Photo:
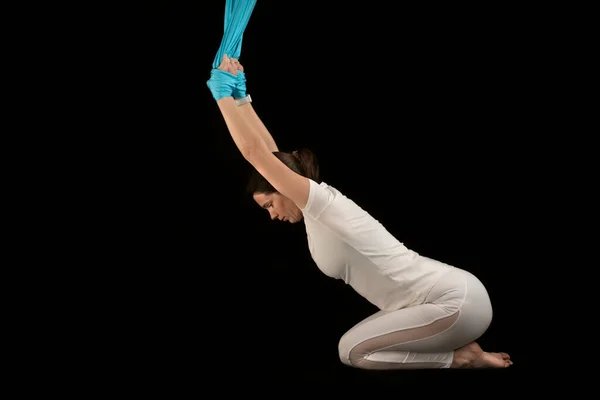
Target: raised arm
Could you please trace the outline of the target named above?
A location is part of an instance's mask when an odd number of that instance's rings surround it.
[[[238,110],[243,119],[245,120],[248,125],[252,125],[259,134],[270,152],[275,152],[279,150],[272,136],[262,121],[258,116],[253,107],[251,103],[246,103],[238,107]]]
[[[310,188],[308,179],[294,172],[279,160],[272,152],[272,148],[261,134],[262,121],[259,125],[248,116],[252,115],[253,110],[247,109],[241,113],[239,109],[247,105],[237,106],[233,97],[233,92],[235,88],[237,68],[233,66],[231,59],[224,56],[223,62],[218,69],[219,75],[213,74],[208,83],[234,142],[242,155],[278,192],[292,200],[301,209],[306,205]]]
[[[240,114],[247,124],[253,127],[258,132],[270,151],[274,152],[279,150],[272,136],[252,106],[251,102],[239,105],[237,109]],[[235,58],[230,58],[231,64],[230,69],[235,76],[238,70],[244,72],[242,64]]]

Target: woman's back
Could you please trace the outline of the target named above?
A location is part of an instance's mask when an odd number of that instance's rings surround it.
[[[391,311],[421,302],[437,280],[447,269],[448,265],[422,256],[406,247],[385,229],[382,224],[335,188],[324,182],[318,184],[311,180],[309,199],[303,211],[311,256],[321,271],[332,278],[341,279],[354,288],[357,292],[382,310]]]

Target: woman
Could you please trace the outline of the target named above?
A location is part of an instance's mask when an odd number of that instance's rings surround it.
[[[508,354],[484,352],[475,341],[487,330],[492,318],[492,310],[487,291],[481,282],[468,272],[418,254],[407,248],[387,231],[378,221],[333,187],[320,180],[317,161],[309,150],[291,153],[280,152],[268,131],[254,111],[249,96],[235,100],[234,93],[245,93],[245,76],[238,60],[224,55],[217,79],[214,75],[208,83],[233,139],[241,154],[256,170],[249,187],[258,206],[267,210],[271,218],[294,223],[304,220],[311,254],[319,269],[328,276],[343,280],[381,310],[355,325],[339,341],[339,354],[342,362],[349,366],[367,369],[484,368],[503,368],[513,365]],[[236,85],[243,85],[241,92]]]

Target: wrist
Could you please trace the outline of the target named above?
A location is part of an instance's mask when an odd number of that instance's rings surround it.
[[[235,102],[237,106],[239,106],[253,102],[252,101],[251,97],[248,93],[245,97],[237,98],[235,98]]]
[[[211,70],[211,74],[210,79],[206,83],[210,90],[215,100],[217,101],[225,97],[232,97],[236,87],[236,77],[230,73],[216,69]]]

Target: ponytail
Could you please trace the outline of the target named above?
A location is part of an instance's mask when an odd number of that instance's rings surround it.
[[[301,148],[290,153],[278,151],[272,153],[290,169],[299,174],[318,183],[321,183],[318,161],[314,153],[309,148]],[[276,193],[275,189],[256,169],[252,169],[250,178],[246,189],[249,194],[260,193]]]
[[[319,166],[317,158],[311,150],[307,148],[302,148],[292,153],[296,158],[299,162],[301,171],[304,172],[304,176],[310,179],[315,181],[317,183],[321,183],[319,171]]]

